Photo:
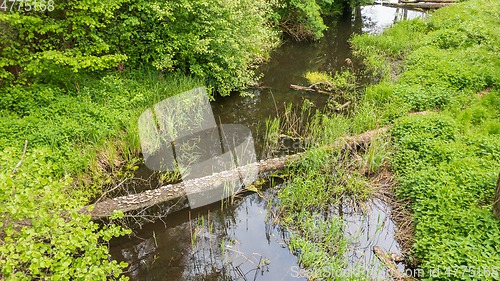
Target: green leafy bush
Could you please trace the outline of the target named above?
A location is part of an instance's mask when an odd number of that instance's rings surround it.
[[[256,78],[252,66],[267,59],[270,51],[276,47],[278,42],[277,33],[269,24],[271,12],[268,2],[263,0],[255,1],[232,1],[226,0],[220,1],[212,0],[180,1],[165,0],[157,2],[143,1],[130,2],[120,9],[112,27],[105,29],[114,45],[113,49],[127,54],[129,58],[128,63],[134,67],[145,63],[150,64],[163,71],[180,71],[202,78],[216,88],[221,95],[227,95],[233,90],[240,90],[252,84]]]
[[[38,75],[42,74],[63,84],[72,84],[81,77],[75,73],[101,70],[113,67],[123,68],[125,63],[131,67],[137,68],[145,64],[163,71],[179,71],[197,76],[213,86],[224,96],[233,90],[239,90],[253,83],[256,78],[251,66],[267,59],[269,51],[278,44],[277,33],[269,24],[270,6],[265,0],[255,1],[176,1],[166,0],[158,2],[143,1],[133,2],[121,0],[102,2],[93,0],[83,1],[65,0],[54,4],[54,11],[43,13],[27,12],[21,9],[0,14],[0,20],[4,23],[0,32],[2,56],[0,74],[3,86],[10,86],[15,82],[23,85],[28,81],[33,82]],[[24,95],[30,95],[29,89]],[[17,72],[11,69],[17,67]]]
[[[72,190],[70,183],[72,179],[67,177],[59,181],[48,150],[37,150],[28,152],[19,169],[11,176],[13,169],[22,155],[12,149],[6,149],[0,153],[1,166],[0,171],[0,250],[1,254],[0,265],[1,270],[0,277],[6,280],[31,280],[35,279],[54,280],[90,280],[112,278],[117,278],[127,264],[123,263],[119,264],[115,261],[110,259],[106,243],[114,236],[119,236],[130,232],[113,225],[109,225],[102,227],[90,220],[90,216],[78,214],[82,202],[77,190]]]
[[[53,11],[42,12],[26,11],[22,9],[16,9],[0,14],[0,20],[2,24],[0,35],[2,45],[0,46],[1,50],[0,78],[3,78],[2,86],[9,86],[15,79],[15,72],[9,72],[7,68],[16,66],[21,69],[20,77],[21,81],[35,76],[41,73],[60,73],[61,67],[74,73],[87,69],[98,70],[115,66],[127,59],[127,56],[122,53],[108,53],[110,46],[99,30],[106,27],[114,16],[115,11],[126,1],[122,0],[115,0],[103,2],[94,0],[78,1],[66,0],[68,1],[55,1]]]
[[[290,35],[296,40],[310,39],[315,40],[319,39],[323,37],[323,32],[328,27],[324,24],[322,16],[326,15],[333,16],[338,16],[355,7],[373,2],[368,0],[347,0],[343,1],[333,0],[278,0],[276,1],[271,1],[274,11],[273,18],[282,30]]]

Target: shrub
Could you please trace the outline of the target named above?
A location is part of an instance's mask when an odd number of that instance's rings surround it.
[[[227,95],[233,90],[241,90],[253,83],[256,78],[252,66],[267,59],[270,51],[275,48],[278,42],[277,33],[268,23],[272,12],[267,2],[263,0],[255,1],[244,0],[240,1],[232,1],[226,0],[220,1],[212,0],[180,1],[164,0],[158,2],[144,1],[132,2],[122,6],[112,28],[105,29],[114,44],[115,51],[120,50],[128,55],[130,65],[136,67],[144,63],[154,65],[158,70],[167,71],[180,71],[202,78],[216,88],[221,95]]]
[[[65,178],[59,181],[54,168],[54,164],[50,159],[50,150],[37,150],[28,152],[19,169],[11,176],[14,166],[21,155],[10,149],[6,149],[0,153],[2,165],[0,169],[0,232],[2,239],[0,250],[2,257],[0,264],[1,271],[0,278],[7,280],[27,280],[34,279],[63,280],[92,280],[113,277],[117,278],[127,264],[123,263],[119,264],[111,260],[105,243],[115,236],[119,236],[130,232],[111,224],[101,228],[95,223],[90,220],[90,216],[77,213],[82,202],[78,200],[79,196],[70,187],[71,178]]]

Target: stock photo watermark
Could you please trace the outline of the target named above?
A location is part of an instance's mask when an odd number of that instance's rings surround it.
[[[40,11],[42,12],[47,11],[55,11],[55,4],[54,0],[47,0],[49,1],[43,0],[0,0],[1,4],[0,6],[0,10],[12,12],[13,11],[35,12]]]
[[[291,273],[291,277],[296,278],[319,279],[337,278],[346,277],[356,277],[371,276],[376,278],[378,276],[383,276],[385,273],[383,269],[377,267],[365,266],[367,267],[359,266],[344,268],[336,268],[329,266],[324,267],[319,269],[303,269],[298,266],[292,266],[290,271]]]
[[[460,278],[490,278],[488,277],[499,278],[499,266],[458,266],[438,267],[425,270],[420,268],[416,269],[405,269],[401,274],[406,277],[425,278],[453,277]],[[290,271],[292,277],[296,278],[319,279],[350,277],[364,277],[368,276],[375,279],[388,274],[382,267],[365,267],[361,266],[344,268],[335,268],[328,266],[318,269],[303,269],[298,266],[292,266]]]

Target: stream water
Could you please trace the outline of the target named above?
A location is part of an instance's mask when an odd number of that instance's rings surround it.
[[[162,220],[145,224],[134,230],[136,236],[116,238],[110,241],[110,253],[113,259],[129,263],[127,274],[132,280],[285,280],[307,279],[300,267],[297,257],[291,253],[285,243],[289,233],[280,228],[266,223],[268,219],[267,212],[268,198],[273,189],[268,187],[262,194],[250,193],[241,195],[228,205],[218,202],[192,210],[188,208],[170,214]],[[302,105],[305,99],[310,100],[317,109],[322,109],[329,98],[319,94],[290,90],[290,84],[307,85],[304,74],[309,71],[338,71],[349,66],[345,59],[350,59],[355,70],[361,70],[360,60],[351,56],[348,39],[354,34],[379,32],[385,27],[398,20],[422,16],[422,13],[379,6],[367,6],[356,9],[352,14],[337,18],[329,18],[325,20],[329,27],[323,38],[315,42],[296,42],[289,40],[273,53],[268,63],[260,67],[262,89],[249,89],[246,96],[234,95],[212,102],[212,109],[217,123],[245,125],[253,132],[258,159],[262,159],[266,154],[263,148],[266,120],[284,109],[284,104]],[[347,257],[350,264],[361,263],[374,266],[371,275],[373,279],[384,279],[384,274],[372,253],[373,246],[377,245],[386,251],[397,253],[401,250],[394,239],[394,223],[389,219],[390,207],[380,200],[368,201],[371,211],[362,213],[346,208],[343,213],[346,234],[353,238],[352,248]],[[142,169],[145,178],[150,171]],[[275,184],[283,184],[277,180]]]

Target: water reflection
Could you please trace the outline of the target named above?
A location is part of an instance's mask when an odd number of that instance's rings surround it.
[[[144,225],[141,229],[136,230],[137,237],[130,238],[124,237],[113,240],[110,252],[113,258],[130,264],[128,275],[134,280],[234,280],[243,276],[252,280],[293,280],[287,270],[297,264],[297,258],[291,255],[283,243],[283,239],[287,237],[286,232],[278,228],[265,224],[267,201],[257,194],[251,194],[221,209],[221,202],[193,210],[185,209],[170,215],[162,222]],[[268,196],[267,192],[262,196]]]
[[[425,13],[419,11],[415,11],[404,9],[396,8],[392,8],[379,5],[375,5],[371,6],[366,6],[361,8],[361,12],[365,18],[364,20],[367,24],[363,26],[362,33],[377,33],[382,31],[389,26],[394,23],[398,21],[407,20],[413,19],[419,17],[425,17]]]
[[[267,154],[263,146],[265,131],[265,121],[270,117],[274,117],[285,109],[285,104],[292,104],[297,107],[302,105],[305,99],[309,100],[320,110],[324,108],[328,100],[328,96],[315,93],[291,90],[290,84],[309,86],[304,76],[307,72],[314,71],[336,72],[350,67],[360,78],[360,84],[372,82],[368,79],[363,79],[360,74],[363,69],[360,59],[352,55],[348,41],[353,34],[372,33],[379,32],[395,21],[423,16],[423,12],[409,11],[377,5],[373,6],[359,7],[350,14],[345,15],[340,18],[326,18],[325,22],[328,26],[325,36],[316,42],[296,42],[290,39],[271,55],[270,61],[259,68],[259,73],[263,75],[261,82],[262,89],[251,89],[247,90],[248,95],[242,96],[235,94],[231,96],[217,99],[212,105],[212,110],[218,123],[232,123],[245,125],[252,130],[258,159],[263,159]],[[352,61],[350,65],[346,60]]]

